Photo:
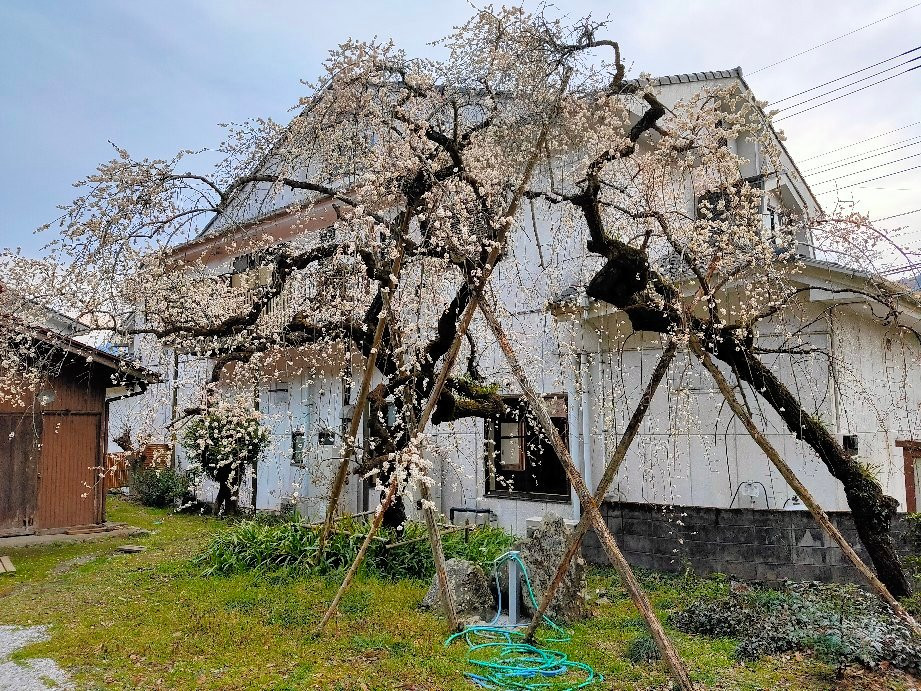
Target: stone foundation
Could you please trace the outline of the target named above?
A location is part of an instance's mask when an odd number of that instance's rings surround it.
[[[663,571],[681,571],[688,568],[701,575],[724,573],[739,579],[772,582],[786,579],[804,581],[814,580],[826,582],[862,582],[861,577],[839,549],[816,523],[808,511],[726,509],[604,502],[601,509],[609,528],[615,536],[625,556],[632,566]],[[829,516],[858,554],[869,563],[867,555],[859,541],[849,512],[831,512]],[[583,543],[583,554],[590,563],[607,564],[608,560],[594,532],[590,530]],[[897,519],[892,525],[897,547],[905,554],[904,536],[907,526],[904,520]]]

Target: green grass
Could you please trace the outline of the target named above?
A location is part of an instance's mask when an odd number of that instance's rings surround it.
[[[0,624],[51,624],[51,640],[20,650],[19,657],[48,656],[70,670],[82,688],[144,689],[475,689],[464,678],[466,648],[462,645],[442,646],[448,632],[442,619],[416,609],[428,585],[418,581],[390,582],[361,577],[342,602],[341,612],[320,639],[309,635],[334,593],[338,582],[312,577],[245,572],[226,576],[205,576],[192,560],[226,524],[211,519],[174,514],[109,500],[109,518],[154,531],[149,536],[10,551],[19,572],[0,579]],[[602,689],[668,689],[667,677],[661,662],[630,663],[628,654],[632,641],[644,635],[644,627],[615,576],[607,570],[593,571],[590,586],[607,589],[610,602],[599,606],[594,617],[574,628],[572,641],[561,646],[572,658],[589,663],[606,676]],[[734,641],[687,636],[670,630],[696,681],[706,688],[741,689],[837,689],[831,668],[807,657],[767,658],[746,666],[733,661]],[[700,595],[723,592],[727,585],[721,580],[646,575],[642,579],[660,616]],[[116,546],[127,543],[144,544],[145,553],[126,555],[113,553]],[[59,564],[90,555],[92,561],[63,571]]]

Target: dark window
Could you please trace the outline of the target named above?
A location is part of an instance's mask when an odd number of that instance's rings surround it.
[[[547,438],[541,432],[539,423],[529,408],[527,402],[519,397],[506,397],[506,411],[503,415],[485,420],[486,460],[486,495],[557,501],[570,499],[570,484],[560,461]],[[568,447],[568,431],[565,397],[556,395],[545,397],[555,427]]]
[[[304,457],[305,435],[303,431],[297,430],[292,433],[292,457],[291,464],[297,466],[304,466]]]

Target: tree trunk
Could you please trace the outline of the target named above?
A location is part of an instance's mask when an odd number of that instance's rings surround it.
[[[855,457],[847,453],[842,446],[819,419],[805,412],[796,396],[748,348],[740,348],[735,338],[724,338],[708,342],[707,349],[732,368],[740,380],[746,381],[767,401],[783,420],[790,432],[806,442],[814,450],[833,476],[842,483],[858,534],[872,561],[880,578],[894,596],[903,597],[911,594],[912,589],[895,548],[890,532],[891,522],[895,515],[898,503],[895,499],[884,494],[881,485],[868,474]]]
[[[911,584],[904,571],[890,535],[891,522],[899,502],[884,494],[882,488],[841,445],[819,420],[804,411],[798,399],[754,353],[750,342],[741,341],[736,333],[728,329],[716,330],[710,325],[695,319],[689,324],[677,310],[675,290],[650,268],[643,253],[618,241],[605,238],[599,225],[601,219],[589,210],[585,213],[593,239],[589,244],[589,250],[606,256],[607,262],[591,280],[586,290],[589,296],[617,307],[626,313],[635,331],[649,331],[666,334],[687,328],[709,335],[703,339],[707,351],[731,367],[740,380],[749,383],[762,399],[778,413],[790,431],[812,448],[834,477],[841,481],[860,539],[871,559],[880,579],[894,596],[901,597],[911,594]]]

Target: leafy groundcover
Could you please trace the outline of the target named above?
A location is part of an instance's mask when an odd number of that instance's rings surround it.
[[[790,582],[777,590],[745,586],[721,598],[697,600],[685,609],[670,616],[670,623],[681,631],[715,637],[731,637],[741,641],[734,655],[741,660],[753,660],[763,656],[792,651],[811,651],[827,662],[839,665],[855,663],[873,667],[885,662],[909,671],[921,670],[921,647],[913,639],[910,631],[876,596],[853,585]]]

